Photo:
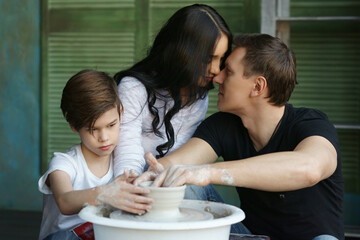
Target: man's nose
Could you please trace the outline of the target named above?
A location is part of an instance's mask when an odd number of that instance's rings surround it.
[[[213,79],[214,82],[218,84],[222,84],[224,80],[225,76],[225,70],[224,68],[221,72],[220,70],[220,73],[216,75]]]

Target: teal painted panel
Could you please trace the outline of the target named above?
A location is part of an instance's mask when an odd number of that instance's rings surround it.
[[[40,75],[40,34],[39,30],[40,22],[40,6],[38,0],[0,0],[0,82],[0,205],[0,209],[40,210],[42,205],[42,198],[36,187],[40,172]]]

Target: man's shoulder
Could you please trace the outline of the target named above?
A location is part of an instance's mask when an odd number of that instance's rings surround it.
[[[314,108],[302,107],[294,107],[290,104],[287,105],[287,106],[289,117],[294,119],[295,120],[303,120],[320,119],[327,120],[328,122],[328,118],[326,114],[320,110]]]
[[[287,109],[289,110],[287,119],[285,120],[286,124],[286,128],[283,128],[284,133],[286,131],[288,136],[292,135],[288,138],[292,140],[298,139],[296,140],[299,142],[308,137],[318,135],[326,138],[336,146],[338,143],[336,130],[333,124],[328,118],[326,114],[319,110],[312,108],[308,108],[300,107],[302,108],[297,108]]]

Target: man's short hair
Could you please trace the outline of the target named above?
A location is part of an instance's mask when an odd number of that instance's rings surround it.
[[[296,61],[294,53],[278,38],[265,34],[242,34],[235,37],[233,43],[237,47],[242,47],[246,49],[246,54],[241,62],[244,64],[245,70],[244,75],[248,77],[256,74],[261,75],[266,78],[269,91],[269,102],[275,105],[280,106],[285,105],[288,101],[297,83],[296,76]]]

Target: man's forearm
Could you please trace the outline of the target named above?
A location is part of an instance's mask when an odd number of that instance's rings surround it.
[[[289,191],[309,187],[330,176],[335,171],[336,165],[336,152],[334,148],[321,137],[315,136],[305,140],[299,145],[295,151],[271,153],[249,158],[247,159],[223,162],[218,162],[210,165],[211,169],[211,183],[216,184],[229,185],[249,188],[267,191]]]

